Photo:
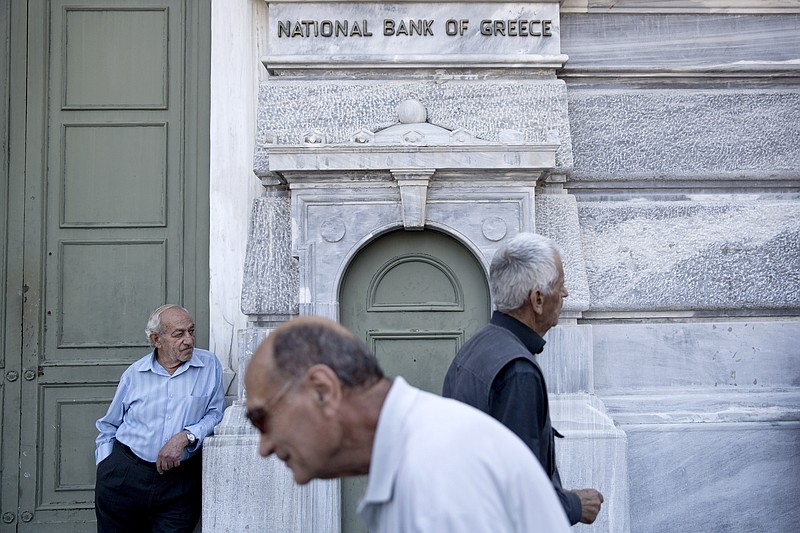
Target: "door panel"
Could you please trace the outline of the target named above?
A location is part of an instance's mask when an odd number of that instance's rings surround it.
[[[167,46],[170,35],[175,36],[174,19],[180,16],[178,12],[172,12],[173,24],[170,28],[170,5],[157,5],[146,8],[141,7],[142,2],[104,2],[85,2],[81,7],[74,7],[74,3],[53,2],[54,9],[63,10],[61,16],[54,17],[54,22],[63,26],[62,35],[66,38],[62,48],[66,67],[62,72],[64,87],[62,95],[63,109],[129,108],[134,109],[167,109],[169,72],[170,52],[176,53]],[[181,8],[173,2],[171,8]]]
[[[368,332],[368,344],[376,355],[385,373],[391,376],[402,376],[410,383],[428,392],[440,393],[443,377],[452,359],[449,355],[456,353],[464,341],[464,331],[447,331],[391,332],[384,330]]]
[[[490,314],[490,296],[483,268],[469,251],[454,239],[436,231],[427,230],[420,232],[397,231],[378,238],[357,254],[344,276],[340,292],[340,322],[365,341],[375,354],[388,377],[403,376],[410,384],[439,395],[445,373],[456,353],[467,339],[488,322]],[[366,531],[356,513],[357,504],[366,487],[366,476],[342,480],[342,533],[360,533]]]
[[[22,296],[17,316],[5,323],[5,332],[16,330],[17,350],[4,349],[20,370],[16,393],[12,398],[22,416],[12,425],[8,399],[4,406],[2,453],[3,467],[2,511],[15,519],[7,531],[94,531],[94,422],[106,412],[122,370],[151,349],[143,331],[149,311],[166,301],[184,304],[194,312],[200,332],[199,344],[205,341],[207,254],[207,164],[194,159],[207,158],[207,146],[197,128],[207,126],[208,103],[199,99],[207,92],[194,85],[210,83],[197,61],[209,61],[203,46],[211,34],[199,37],[194,33],[209,30],[208,0],[13,0],[11,11],[24,22],[27,38],[11,40],[21,46],[9,56],[22,59],[23,84],[16,93],[23,106],[24,141],[10,154],[23,162],[24,172],[11,175],[11,191],[18,183],[22,207],[15,219],[21,229],[18,291]],[[13,303],[6,297],[0,313],[13,309]]]
[[[63,219],[60,227],[84,228],[104,226],[126,227],[165,226],[169,171],[167,163],[167,123],[142,124],[65,124],[63,134]]]
[[[22,238],[24,222],[24,180],[15,178],[24,174],[24,151],[9,148],[15,143],[24,143],[25,113],[24,106],[25,70],[24,61],[15,60],[18,44],[26,39],[24,11],[8,2],[0,2],[0,278],[3,282],[0,291],[0,533],[16,532],[18,517],[17,505],[19,480],[20,438],[21,345],[20,324],[24,286],[22,272]]]

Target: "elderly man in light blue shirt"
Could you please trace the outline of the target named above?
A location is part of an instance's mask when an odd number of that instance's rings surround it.
[[[95,460],[98,464],[95,503],[99,531],[164,532],[191,532],[199,520],[201,508],[202,461],[200,455],[202,442],[221,420],[224,407],[221,364],[214,354],[194,347],[194,322],[187,310],[175,305],[164,305],[155,310],[148,321],[146,333],[155,350],[129,366],[123,374],[107,414],[96,422],[99,434],[96,440]]]
[[[368,486],[358,512],[372,533],[567,533],[570,527],[552,485],[537,459],[517,436],[493,418],[461,402],[445,399],[410,386],[400,377],[388,380],[365,345],[340,325],[320,317],[300,317],[277,327],[257,350],[247,368],[245,380],[247,416],[260,432],[259,454],[266,456],[274,454],[292,470],[296,482],[303,485],[311,480],[368,474]]]

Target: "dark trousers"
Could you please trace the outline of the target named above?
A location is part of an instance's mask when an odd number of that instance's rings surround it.
[[[180,465],[161,474],[157,472],[155,464],[139,459],[129,448],[115,441],[112,453],[97,466],[97,477],[95,491],[95,503],[98,533],[191,533],[200,519],[201,510],[202,460],[199,453],[187,461],[182,461]]]

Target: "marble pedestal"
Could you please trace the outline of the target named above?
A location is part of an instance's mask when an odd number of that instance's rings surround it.
[[[592,326],[571,324],[571,319],[562,318],[562,324],[550,330],[545,337],[547,343],[544,351],[538,358],[548,384],[552,425],[566,438],[556,440],[556,456],[563,487],[569,489],[595,488],[604,495],[605,501],[595,524],[573,526],[580,531],[626,533],[630,532],[630,509],[628,463],[628,439],[626,433],[615,424],[602,401],[594,393],[594,378]]]
[[[216,533],[269,532],[313,533],[338,531],[339,513],[339,483],[335,481],[313,481],[304,487],[294,484],[291,472],[282,462],[273,456],[267,459],[259,456],[257,450],[259,435],[246,418],[243,403],[237,402],[226,410],[222,423],[216,428],[214,436],[205,440],[203,454],[203,531]]]

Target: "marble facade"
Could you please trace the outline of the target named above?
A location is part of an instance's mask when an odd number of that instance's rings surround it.
[[[231,367],[241,375],[247,357],[273,326],[296,314],[321,314],[337,319],[336,285],[349,261],[370,239],[389,229],[433,227],[458,238],[485,266],[499,242],[516,231],[533,230],[553,237],[563,249],[570,295],[559,326],[550,332],[542,363],[548,373],[554,423],[567,437],[557,450],[565,487],[596,486],[608,499],[596,525],[574,527],[586,531],[792,531],[800,516],[793,501],[800,492],[800,128],[800,8],[789,1],[563,1],[534,2],[558,22],[556,38],[524,55],[501,47],[476,55],[474,42],[436,51],[361,47],[336,56],[324,48],[297,54],[276,43],[267,23],[256,110],[254,170],[264,190],[251,204],[240,306],[247,321],[231,354]],[[298,489],[280,462],[256,456],[256,438],[236,401],[205,448],[204,531],[339,531],[338,482],[316,482]],[[502,10],[519,4],[467,2],[457,18],[509,19]],[[260,15],[286,18],[309,2],[270,2]],[[453,18],[447,3],[425,14],[428,19]],[[359,20],[387,4],[360,3]],[[412,13],[414,2],[399,2],[400,13]],[[501,14],[480,16],[487,5]],[[335,14],[337,3],[323,4]]]

